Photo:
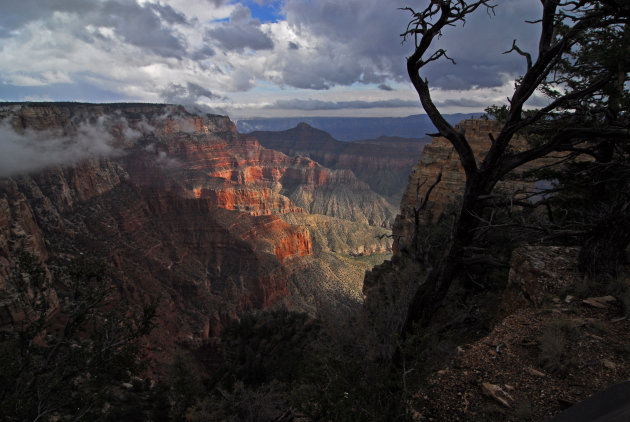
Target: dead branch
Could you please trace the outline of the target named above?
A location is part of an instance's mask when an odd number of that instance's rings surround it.
[[[531,69],[532,65],[532,59],[531,54],[528,53],[522,50],[518,47],[516,43],[516,39],[514,40],[513,41],[512,47],[511,49],[504,52],[503,54],[508,54],[513,51],[517,52],[517,53],[526,58],[527,66],[527,70]]]

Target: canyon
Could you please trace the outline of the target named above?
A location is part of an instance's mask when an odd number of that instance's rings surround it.
[[[521,245],[512,251],[504,282],[477,288],[454,285],[430,324],[402,342],[398,332],[411,293],[429,270],[417,254],[418,225],[438,231],[464,187],[465,178],[453,146],[438,135],[428,144],[394,137],[344,143],[304,123],[288,131],[240,134],[226,116],[192,114],[177,105],[125,104],[27,103],[0,106],[0,129],[21,161],[0,168],[0,332],[9,332],[29,315],[19,306],[17,286],[12,282],[24,251],[43,262],[43,276],[53,284],[41,296],[49,305],[50,334],[54,334],[55,320],[71,300],[63,279],[57,279],[78,258],[90,256],[106,264],[110,293],[108,305],[131,315],[153,299],[157,305],[156,327],[142,342],[142,358],[151,362],[151,370],[125,383],[114,406],[123,407],[133,396],[157,406],[176,406],[180,400],[194,413],[209,414],[236,397],[240,387],[257,403],[270,400],[250,377],[256,376],[278,389],[272,399],[274,412],[290,421],[304,416],[289,403],[296,386],[306,390],[304,403],[342,399],[365,404],[392,386],[383,387],[382,359],[403,344],[410,369],[402,375],[410,386],[405,404],[417,420],[466,420],[478,416],[485,420],[544,420],[612,383],[627,379],[630,366],[627,356],[627,293],[598,297],[583,296],[584,280],[576,268],[577,246]],[[186,383],[206,382],[195,402],[161,397],[159,388],[148,387],[152,378],[164,380],[183,350],[193,361],[198,374],[187,372]],[[456,129],[465,132],[478,161],[485,154],[499,125],[495,120],[463,120]],[[516,171],[497,186],[496,194],[529,196],[538,182],[527,172],[547,163],[542,159]],[[557,362],[544,357],[544,345],[558,338],[577,357]],[[512,147],[521,148],[526,141],[517,136]],[[398,184],[404,171],[410,172],[406,184]],[[399,190],[388,196],[386,185]],[[254,383],[231,386],[234,380]],[[278,373],[289,377],[277,384]],[[400,198],[400,211],[391,203]],[[616,281],[627,287],[628,279]]]
[[[415,138],[388,137],[382,136],[376,139],[362,140],[347,142],[338,141],[326,132],[315,128],[305,123],[300,123],[294,128],[284,131],[254,131],[249,134],[256,137],[264,147],[280,151],[291,156],[306,156],[330,168],[352,170],[356,177],[369,185],[371,189],[389,200],[396,213],[411,169],[415,166],[428,140]]]
[[[0,114],[4,130],[16,141],[13,147],[24,157],[33,156],[28,172],[16,170],[0,179],[0,325],[7,327],[20,318],[10,280],[20,253],[25,251],[39,257],[50,275],[77,256],[97,257],[108,264],[116,299],[138,309],[149,297],[158,298],[158,323],[148,339],[148,350],[157,362],[167,362],[180,346],[194,348],[218,334],[225,325],[247,312],[281,307],[314,314],[333,316],[358,307],[362,302],[361,286],[364,272],[391,253],[391,239],[387,237],[396,213],[392,205],[347,169],[331,169],[303,156],[292,157],[262,146],[254,136],[239,134],[227,116],[190,114],[180,106],[145,104],[114,104],[98,105],[71,103],[2,104]],[[48,161],[32,162],[43,155]],[[51,301],[55,307],[64,300]]]

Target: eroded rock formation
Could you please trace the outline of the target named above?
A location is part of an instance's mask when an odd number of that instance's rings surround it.
[[[99,105],[55,104],[11,104],[0,107],[0,120],[13,131],[25,153],[49,151],[52,158],[26,174],[17,172],[0,179],[0,288],[3,292],[1,323],[7,324],[19,317],[11,306],[10,274],[21,250],[36,254],[49,268],[62,267],[72,258],[83,255],[101,257],[111,268],[116,297],[138,306],[148,297],[159,297],[158,326],[151,336],[149,350],[157,360],[166,361],[179,343],[193,345],[217,334],[226,323],[246,311],[281,306],[314,313],[357,305],[361,303],[361,279],[367,265],[351,264],[352,283],[345,278],[343,254],[387,251],[391,244],[353,239],[353,249],[343,248],[340,243],[329,246],[325,237],[319,237],[317,249],[307,224],[299,224],[300,217],[311,211],[351,220],[358,228],[371,223],[375,228],[366,232],[368,237],[381,226],[390,226],[394,218],[382,199],[348,171],[328,169],[305,157],[292,157],[262,147],[255,138],[238,134],[227,116],[193,116],[180,107],[165,105],[121,104]],[[84,151],[101,152],[100,157],[85,158]],[[76,147],[75,155],[57,156]]]
[[[397,208],[410,171],[416,162],[427,142],[423,139],[393,138],[383,137],[371,140],[348,142],[342,142],[335,139],[326,132],[316,129],[305,123],[301,123],[292,129],[278,132],[259,131],[250,133],[265,147],[280,151],[292,156],[300,155],[307,156],[325,166],[330,168],[351,170],[357,178],[368,184],[371,189],[388,199]]]
[[[416,256],[416,226],[435,223],[450,203],[456,206],[459,197],[465,187],[465,176],[455,149],[446,138],[436,137],[425,147],[421,157],[409,176],[409,181],[401,201],[400,212],[392,230],[394,254],[391,261],[387,261],[366,274],[363,290],[367,298],[368,306],[372,295],[378,303],[380,295],[387,290],[394,295],[411,294],[407,291],[401,293],[400,289],[413,289],[425,277],[428,270]],[[493,120],[477,119],[479,120],[465,120],[455,126],[459,130],[465,132],[477,160],[483,159],[491,144],[491,135],[496,136],[501,124]],[[541,164],[540,160],[519,168],[504,181],[497,184],[493,193],[513,195],[519,193],[531,193],[534,188],[534,181],[524,176],[524,172]],[[526,141],[520,137],[515,137],[510,148],[518,149],[526,147]],[[426,194],[429,189],[433,189],[425,204],[421,205],[427,199]]]

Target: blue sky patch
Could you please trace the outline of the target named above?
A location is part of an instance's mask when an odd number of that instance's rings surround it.
[[[263,5],[257,4],[259,3],[255,1],[249,0],[242,3],[249,8],[251,12],[253,18],[259,19],[261,23],[277,22],[285,17],[281,13],[280,6],[279,2],[275,0],[265,0]]]

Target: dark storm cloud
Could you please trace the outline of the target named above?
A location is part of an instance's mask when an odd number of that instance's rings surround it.
[[[206,45],[200,49],[194,52],[192,56],[193,60],[200,61],[206,60],[207,59],[215,55],[216,53],[211,47]]]
[[[382,83],[389,78],[401,79],[405,50],[401,47],[398,35],[405,19],[397,9],[403,2],[385,2],[377,0],[349,0],[342,2],[334,0],[324,0],[313,2],[306,0],[287,0],[283,8],[287,21],[296,32],[310,42],[313,35],[317,41],[311,54],[291,57],[284,69],[282,79],[286,84],[301,88],[326,89],[334,85],[349,85],[358,81],[364,83]]]
[[[171,24],[187,24],[188,22],[184,13],[178,12],[169,5],[155,4],[151,4],[147,6],[158,14],[163,20]]]
[[[225,110],[213,108],[198,102],[203,97],[212,100],[226,100],[226,98],[211,91],[197,84],[188,82],[185,85],[172,83],[166,89],[162,91],[161,96],[164,102],[171,104],[176,104],[184,106],[187,111],[194,114],[201,114],[205,113],[218,114],[226,114]]]
[[[54,11],[69,12],[80,14],[94,10],[96,5],[92,2],[88,2],[81,0],[50,0],[46,1],[34,0],[22,0],[18,1],[7,1],[2,4],[0,15],[0,36],[9,36],[12,31],[20,28],[27,23],[52,15]]]
[[[224,50],[243,53],[247,48],[254,50],[268,50],[273,49],[274,45],[273,41],[270,36],[262,31],[260,21],[256,19],[252,19],[250,9],[240,6],[234,10],[228,22],[224,22],[217,27],[207,30],[205,35],[205,39],[210,42],[217,42]]]
[[[88,33],[84,28],[88,25],[102,26],[113,28],[115,33],[128,43],[164,57],[174,57],[181,58],[185,51],[185,41],[166,25],[178,24],[182,25],[187,24],[186,16],[167,5],[147,3],[141,6],[135,2],[116,0],[111,0],[103,2],[95,1],[69,0],[49,0],[45,1],[29,0],[11,1],[2,5],[2,10],[0,14],[0,36],[10,36],[12,31],[20,28],[32,21],[40,19],[50,19],[54,12],[64,12],[80,16],[83,26],[71,28],[57,28],[49,21],[47,25],[53,30],[74,31],[74,35],[87,42],[91,41],[95,36]]]
[[[293,42],[289,42],[288,45],[289,45],[289,49],[293,50],[297,50],[299,49],[299,45]]]
[[[185,22],[185,18],[169,7],[148,4],[141,6],[135,3],[108,1],[103,6],[95,23],[104,26],[113,26],[117,35],[123,38],[128,43],[150,51],[161,56],[181,58],[185,52],[185,41],[162,23],[162,19],[171,23],[180,23]]]
[[[223,5],[228,0],[205,0],[209,3],[215,6],[216,7]]]
[[[383,83],[379,85],[378,88],[384,91],[393,91],[393,88],[390,86],[386,84]]]
[[[409,12],[398,10],[397,7],[408,6],[422,8],[422,2],[384,2],[380,0],[349,0],[342,2],[334,0],[324,0],[313,2],[306,0],[287,0],[283,10],[289,23],[305,36],[313,34],[325,42],[319,44],[316,54],[292,58],[290,67],[284,69],[283,79],[286,84],[301,88],[324,89],[336,84],[345,85],[359,81],[365,83],[383,83],[388,79],[402,81],[407,79],[405,57],[412,53],[413,45],[408,41],[401,45],[400,35],[411,16]],[[524,70],[524,62],[520,56],[514,54],[506,55],[500,54],[509,49],[514,38],[518,39],[521,46],[530,50],[535,47],[535,27],[524,23],[524,19],[536,19],[540,11],[540,4],[518,0],[503,0],[496,9],[496,16],[490,16],[481,10],[469,17],[465,27],[447,28],[442,36],[436,43],[436,47],[445,48],[450,56],[456,60],[456,66],[445,60],[430,64],[423,71],[423,76],[427,77],[432,87],[447,89],[469,89],[473,87],[494,87],[502,85],[506,79],[506,75],[515,76]]]
[[[473,87],[497,87],[503,85],[507,79],[517,77],[525,71],[525,59],[515,53],[502,54],[511,48],[512,42],[515,38],[521,48],[531,52],[535,58],[538,32],[537,26],[525,23],[525,19],[534,20],[540,17],[541,7],[539,2],[526,2],[519,0],[503,0],[495,9],[496,16],[481,11],[470,16],[465,25],[447,29],[436,44],[436,48],[444,48],[457,64],[444,60],[428,65],[424,74],[431,86],[447,89],[469,89]]]
[[[418,101],[411,101],[395,99],[391,100],[369,101],[325,101],[309,99],[308,100],[296,99],[290,100],[279,100],[271,105],[264,107],[270,109],[286,109],[311,111],[316,110],[360,109],[384,108],[413,107],[418,106]]]
[[[197,84],[188,82],[187,86],[189,94],[199,97],[205,97],[209,99],[224,99],[224,97],[220,96],[205,88]]]

